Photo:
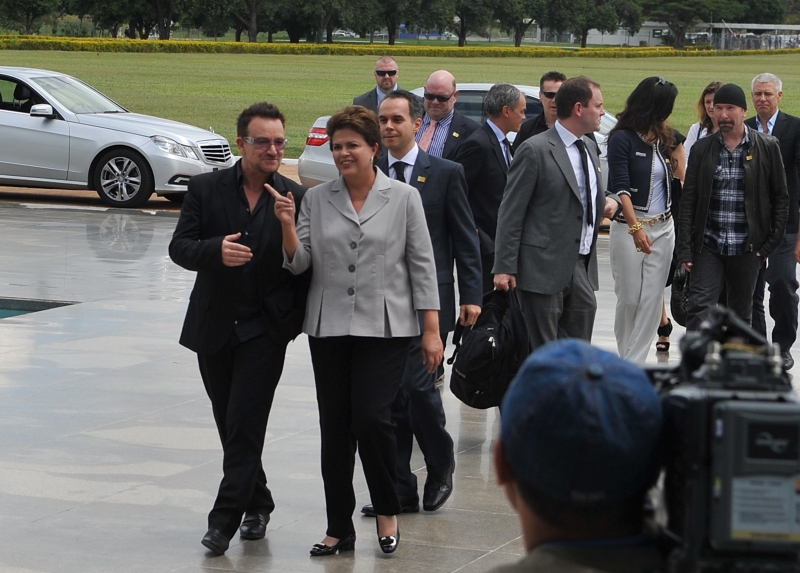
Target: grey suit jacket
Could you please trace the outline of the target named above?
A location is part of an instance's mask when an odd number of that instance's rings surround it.
[[[410,186],[391,179],[378,170],[375,181],[360,212],[356,214],[343,177],[317,186],[307,192],[300,207],[296,231],[301,244],[290,262],[284,250],[284,267],[297,275],[313,265],[312,277],[303,330],[306,334],[317,337],[345,336],[388,337],[416,336],[420,334],[416,310],[439,310],[439,300],[433,251],[421,198],[418,191]]]
[[[354,98],[353,101],[353,105],[359,105],[365,107],[378,114],[377,92],[377,88],[374,88],[369,91]]]
[[[551,129],[524,142],[515,155],[508,173],[507,183],[499,210],[496,241],[494,274],[502,273],[515,275],[517,286],[521,289],[542,294],[555,294],[564,290],[571,279],[579,254],[583,215],[579,186],[563,142],[556,129]],[[596,239],[605,203],[605,191],[600,172],[596,145],[585,135],[583,139],[597,169],[598,190],[595,211],[594,233],[587,276],[593,288],[598,289],[598,275],[596,255]]]

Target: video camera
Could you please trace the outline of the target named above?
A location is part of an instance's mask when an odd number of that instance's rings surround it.
[[[665,424],[663,506],[666,511],[666,535],[673,539],[667,570],[675,572],[800,572],[800,402],[784,372],[779,350],[730,311],[717,306],[698,332],[688,333],[681,342],[682,362],[677,368],[647,370],[662,398]]]

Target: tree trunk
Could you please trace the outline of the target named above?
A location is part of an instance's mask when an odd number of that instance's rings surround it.
[[[458,47],[466,47],[466,42],[467,28],[465,20],[461,16],[458,31]]]
[[[269,30],[268,33],[268,43],[273,43],[273,34],[272,30]]]
[[[397,24],[394,17],[390,16],[386,18],[386,22],[388,35],[388,44],[393,46],[395,43],[395,39],[397,27]]]
[[[519,28],[515,28],[514,33],[514,44],[517,48],[521,47],[521,43],[526,29],[522,29],[518,27]]]
[[[582,48],[586,48],[588,35],[588,29],[583,29],[585,30],[581,30],[581,42],[580,47]]]
[[[250,7],[250,19],[248,29],[248,41],[253,43],[257,42],[258,29],[257,27],[258,7],[258,3],[254,2]]]
[[[686,38],[685,35],[688,28],[688,24],[675,24],[669,25],[668,26],[673,35],[673,47],[677,49],[681,49],[685,46],[685,42]]]
[[[329,44],[333,44],[333,28],[329,25],[326,29],[326,43]]]

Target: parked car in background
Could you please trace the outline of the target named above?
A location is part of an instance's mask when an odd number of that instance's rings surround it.
[[[232,166],[233,159],[228,141],[213,132],[175,121],[130,112],[87,84],[66,74],[36,69],[0,66],[0,185],[47,188],[94,189],[105,204],[116,207],[133,207],[144,204],[154,192],[179,202],[187,190],[189,178],[194,175]]]
[[[333,161],[325,126],[330,116],[322,116],[315,121],[309,132],[304,150],[298,161],[298,173],[303,185],[312,186],[337,178],[338,172]],[[478,122],[483,122],[487,118],[483,105],[486,94],[493,84],[485,83],[464,83],[457,86],[459,93],[454,109]],[[607,112],[602,119],[600,131],[595,135],[600,147],[603,178],[607,178],[606,158],[606,137],[616,123],[616,118]],[[539,99],[539,88],[535,86],[515,85],[526,96],[526,119],[542,112],[542,105]],[[425,88],[421,87],[411,91],[422,98]],[[508,138],[512,143],[516,133],[509,133]]]

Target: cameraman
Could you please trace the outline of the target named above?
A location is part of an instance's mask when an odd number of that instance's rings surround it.
[[[664,562],[656,546],[656,538],[645,533],[644,505],[648,489],[655,483],[659,470],[662,423],[661,401],[641,368],[579,340],[569,339],[549,343],[531,354],[505,396],[502,411],[500,443],[495,444],[495,467],[499,482],[520,518],[527,555],[517,564],[495,568],[494,573],[535,572],[589,572],[652,573],[664,570]]]

